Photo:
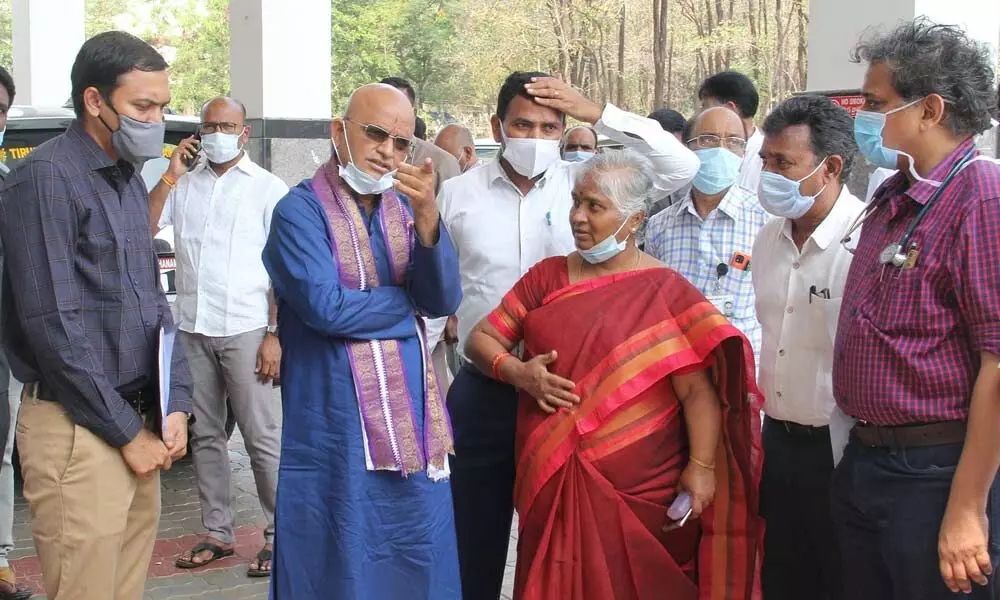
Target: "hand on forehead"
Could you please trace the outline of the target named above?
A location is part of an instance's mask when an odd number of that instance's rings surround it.
[[[345,113],[345,118],[362,125],[372,124],[377,125],[395,136],[409,138],[414,137],[415,123],[415,116],[412,105],[406,95],[397,89],[385,84],[369,84],[359,88],[354,92],[349,100]]]

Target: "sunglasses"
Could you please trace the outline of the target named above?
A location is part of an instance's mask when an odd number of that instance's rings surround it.
[[[391,139],[395,150],[399,152],[409,152],[414,144],[412,139],[393,135],[388,131],[378,125],[358,123],[349,119],[345,118],[343,122],[352,124],[362,128],[363,131],[368,139],[380,145]]]

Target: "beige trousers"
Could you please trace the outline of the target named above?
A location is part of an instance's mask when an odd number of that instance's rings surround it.
[[[16,437],[24,483],[24,495],[30,506],[32,533],[43,573],[43,584],[49,600],[141,600],[148,567],[156,535],[160,511],[160,479],[158,470],[152,477],[141,480],[134,475],[119,452],[87,429],[74,424],[59,403],[37,399],[29,391],[35,386],[30,386],[24,392],[16,430]]]

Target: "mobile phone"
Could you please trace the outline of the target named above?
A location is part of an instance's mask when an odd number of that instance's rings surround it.
[[[663,532],[668,532],[676,530],[682,528],[690,517],[693,509],[689,508],[682,518],[680,520],[669,523],[663,528]]]
[[[193,157],[188,158],[182,154],[181,159],[185,166],[189,168],[194,165],[197,161],[201,151],[200,143],[201,141],[201,136],[198,132],[194,137],[199,143],[198,147]]]

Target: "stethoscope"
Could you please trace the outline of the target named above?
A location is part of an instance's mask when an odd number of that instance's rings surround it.
[[[891,265],[897,268],[902,268],[908,261],[908,250],[904,251],[909,243],[913,234],[934,203],[941,195],[946,187],[963,168],[973,160],[977,149],[973,148],[954,166],[929,199],[921,208],[898,243],[888,245],[881,253],[879,257],[879,262],[884,265]],[[875,212],[889,200],[887,195],[876,203],[867,207],[856,219],[841,242],[846,245],[851,240],[852,236],[871,214]]]

